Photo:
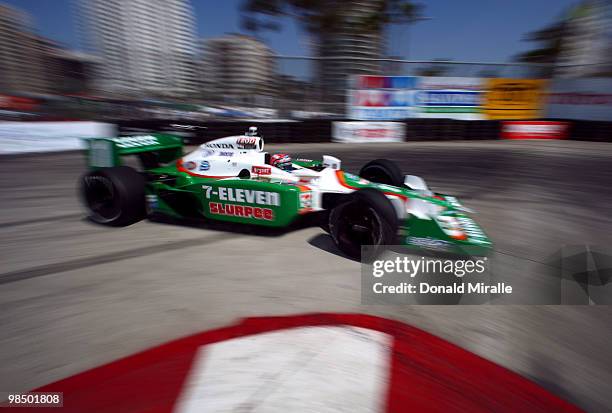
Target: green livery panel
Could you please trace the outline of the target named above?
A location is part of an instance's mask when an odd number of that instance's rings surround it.
[[[96,169],[104,167],[122,166],[121,156],[152,154],[158,163],[166,163],[181,157],[183,153],[183,144],[180,138],[172,135],[164,134],[150,134],[148,135],[131,136],[114,138],[101,138],[87,139],[88,153],[88,162],[90,169]]]
[[[159,182],[152,182],[148,185],[147,194],[147,203],[150,210],[178,217],[188,215],[180,208],[191,205],[197,205],[196,214],[206,218],[237,223],[251,224],[274,227],[283,227],[290,224],[307,208],[303,203],[302,192],[299,187],[294,185],[273,183],[239,178],[222,180],[186,176],[181,174],[176,181],[178,185],[172,186]]]
[[[297,218],[299,214],[300,191],[298,187],[291,185],[284,185],[248,180],[235,179],[222,181],[216,180],[201,185],[201,194],[204,217],[218,220],[280,227],[287,226]]]
[[[449,211],[443,214],[455,217],[460,221],[466,235],[465,238],[459,239],[451,237],[445,233],[434,219],[420,219],[414,216],[409,216],[405,221],[402,226],[399,239],[402,244],[419,249],[424,248],[464,255],[483,256],[487,255],[490,251],[492,244],[481,228],[470,218],[464,214],[454,211]]]

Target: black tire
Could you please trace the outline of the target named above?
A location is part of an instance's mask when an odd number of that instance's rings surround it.
[[[329,219],[330,215],[330,211],[328,210],[323,210],[325,211],[321,211],[321,218],[319,222],[319,227],[324,231],[329,234],[330,232]]]
[[[80,188],[82,199],[89,211],[89,219],[99,224],[114,226],[126,226],[142,220],[145,216],[145,178],[133,168],[122,166],[118,167],[104,168],[85,174],[81,179]]]
[[[377,159],[367,163],[367,164],[360,169],[359,176],[372,182],[390,185],[399,187],[403,186],[404,177],[399,167],[392,161],[385,159]]]
[[[348,198],[347,202],[342,203],[331,210],[329,218],[329,231],[337,247],[345,254],[351,258],[369,262],[377,256],[385,245],[392,245],[396,242],[398,223],[397,214],[392,204],[383,193],[372,188],[367,188],[355,192]],[[371,245],[375,247],[368,249],[366,256],[362,256],[362,245]]]

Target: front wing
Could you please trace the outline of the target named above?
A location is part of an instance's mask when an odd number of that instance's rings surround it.
[[[485,256],[491,251],[492,243],[485,233],[476,222],[466,215],[456,211],[452,211],[444,214],[453,218],[460,227],[460,234],[456,235],[450,235],[449,231],[445,231],[440,224],[435,218],[426,219],[410,216],[404,220],[403,224],[399,231],[399,242],[403,245],[414,248],[423,248],[431,250],[455,254],[478,256]]]

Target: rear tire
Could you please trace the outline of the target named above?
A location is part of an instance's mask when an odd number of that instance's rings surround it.
[[[396,242],[398,223],[397,214],[392,204],[382,192],[372,188],[365,188],[352,194],[347,201],[337,206],[330,212],[329,221],[329,231],[337,247],[345,254],[351,258],[368,262],[372,260],[381,252],[385,245],[392,245]],[[361,254],[363,245],[373,245],[372,249],[368,248],[365,255]]]
[[[89,219],[99,224],[111,226],[126,226],[142,220],[146,216],[145,207],[145,178],[133,168],[123,166],[104,168],[87,173],[81,178],[80,187],[82,199],[89,211]]]
[[[372,182],[399,187],[403,186],[404,177],[400,168],[392,161],[385,159],[377,159],[367,163],[367,164],[360,169],[359,176]]]

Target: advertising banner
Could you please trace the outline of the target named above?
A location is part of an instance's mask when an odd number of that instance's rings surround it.
[[[0,95],[0,109],[12,110],[21,111],[26,111],[35,110],[39,103],[37,100],[29,98],[16,96],[4,95]]]
[[[550,92],[546,98],[545,117],[550,118],[583,120],[602,121],[612,121],[612,78],[585,78],[581,79],[564,79],[556,80],[551,82]]]
[[[420,77],[417,82],[417,90],[415,96],[415,105],[418,111],[418,117],[425,118],[440,118],[470,120],[477,120],[484,119],[481,106],[482,97],[485,87],[483,78],[457,77]]]
[[[546,84],[544,80],[534,79],[519,79],[497,78],[490,78],[485,81],[486,90],[483,102],[483,110],[487,119],[532,119],[541,117],[543,96],[544,89]]]
[[[501,136],[504,139],[565,139],[568,135],[568,124],[564,122],[540,121],[506,121],[502,123]]]
[[[333,122],[332,140],[335,142],[356,143],[373,142],[400,142],[404,140],[405,136],[405,124],[398,122],[337,122]]]
[[[414,96],[417,77],[407,76],[357,76],[352,79],[352,84],[348,94],[348,118],[358,120],[399,120],[414,117]]]
[[[76,150],[86,148],[82,138],[103,137],[113,137],[116,133],[115,125],[97,122],[1,122],[0,127],[0,154]]]
[[[542,117],[542,110],[546,81],[538,79],[477,78],[471,77],[422,77],[400,76],[357,76],[352,79],[352,87],[348,95],[348,118],[358,120],[372,120],[376,121],[397,120],[416,117],[423,118],[440,118],[466,120],[501,119],[533,119]]]

